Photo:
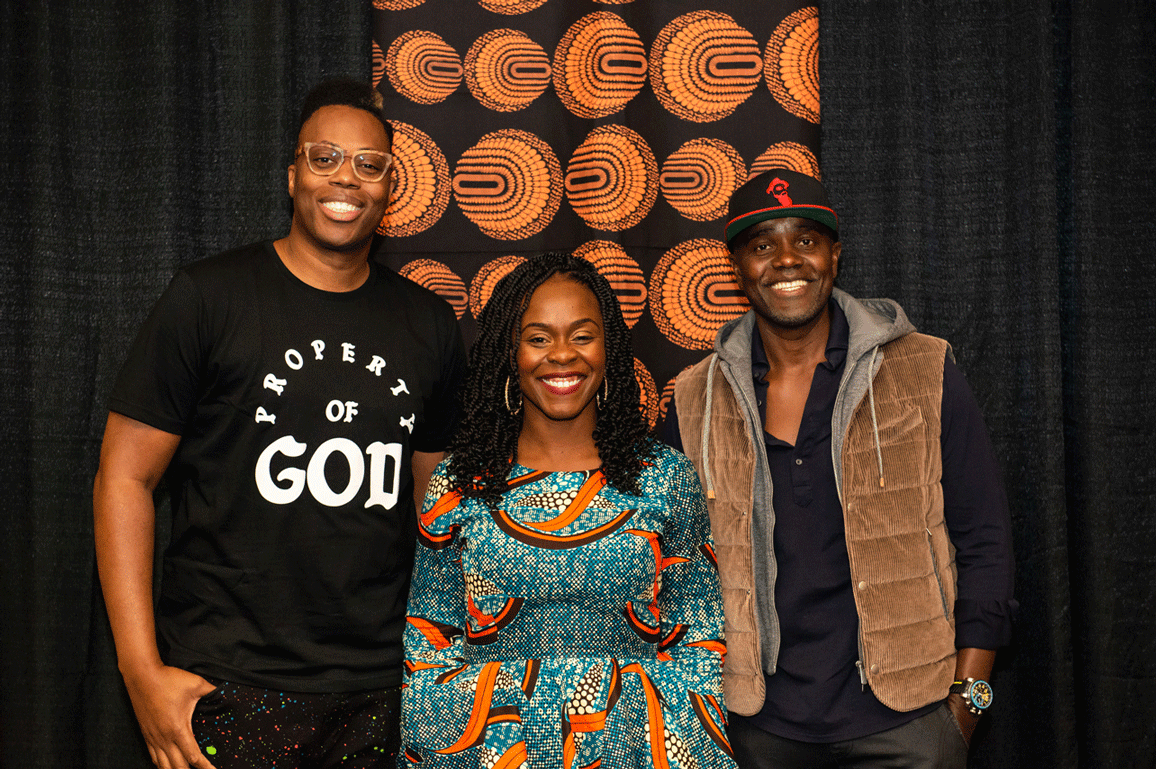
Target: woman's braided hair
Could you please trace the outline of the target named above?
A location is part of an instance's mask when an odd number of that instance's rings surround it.
[[[554,275],[561,275],[592,290],[602,314],[606,359],[605,377],[608,393],[598,410],[593,437],[607,482],[623,493],[639,495],[638,478],[646,460],[653,456],[655,447],[640,407],[640,391],[635,376],[630,334],[611,286],[589,261],[562,253],[549,253],[527,259],[498,283],[479,318],[479,333],[470,351],[470,363],[461,392],[461,423],[450,444],[449,474],[452,487],[461,488],[463,496],[479,498],[494,510],[504,490],[511,460],[516,460],[517,443],[522,424],[522,413],[511,414],[506,402],[516,409],[522,400],[516,363],[516,351],[523,314],[535,289]]]

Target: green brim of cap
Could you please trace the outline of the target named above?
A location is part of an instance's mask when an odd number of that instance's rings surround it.
[[[838,221],[836,213],[831,209],[819,206],[803,206],[776,207],[754,211],[735,218],[728,222],[725,228],[725,241],[729,244],[732,239],[749,227],[759,222],[771,219],[794,217],[807,218],[823,224],[835,232],[838,238]]]

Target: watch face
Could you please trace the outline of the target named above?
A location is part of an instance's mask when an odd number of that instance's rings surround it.
[[[970,687],[969,696],[970,701],[973,706],[981,710],[988,708],[991,704],[993,699],[993,691],[990,685],[986,681],[978,680],[972,683]]]

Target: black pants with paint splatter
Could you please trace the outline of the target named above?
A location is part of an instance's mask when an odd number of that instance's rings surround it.
[[[393,769],[399,744],[400,688],[344,693],[288,693],[208,679],[219,687],[199,701],[192,719],[193,730],[203,753],[219,769],[310,769],[387,767]]]

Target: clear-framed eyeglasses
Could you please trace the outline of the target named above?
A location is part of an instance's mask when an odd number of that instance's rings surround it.
[[[298,155],[304,154],[309,168],[314,173],[321,176],[331,176],[339,170],[346,157],[346,151],[340,147],[326,143],[306,142],[301,145]],[[393,163],[393,156],[389,153],[374,150],[364,149],[353,152],[351,161],[354,174],[359,179],[365,182],[380,182],[387,174]]]

